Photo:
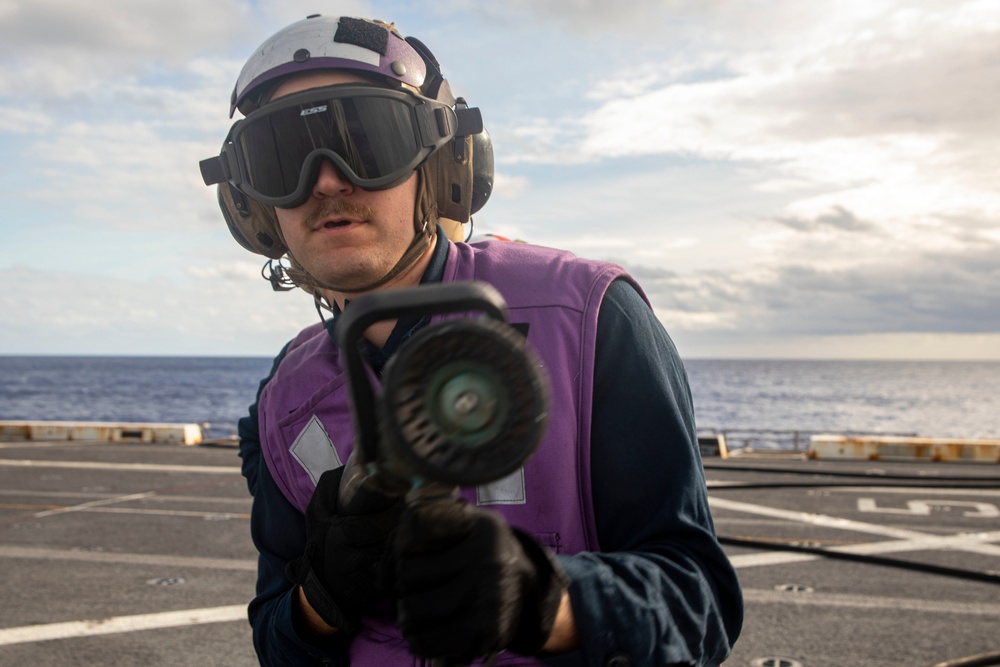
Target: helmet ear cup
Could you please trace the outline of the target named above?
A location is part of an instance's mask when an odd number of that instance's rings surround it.
[[[456,137],[451,145],[443,147],[430,156],[426,163],[434,181],[434,190],[439,216],[462,223],[469,222],[472,214],[478,212],[486,203],[493,189],[494,177],[494,162],[492,141],[488,132],[480,125],[480,130],[473,135]],[[420,55],[426,65],[427,76],[420,89],[421,94],[456,107],[469,108],[465,100],[454,96],[449,83],[442,75],[440,64],[428,48],[418,39],[412,36],[405,39]]]
[[[219,204],[228,228],[235,240],[244,248],[254,253],[273,259],[280,259],[287,251],[278,231],[278,222],[274,208],[260,203],[244,195],[231,184],[224,182],[219,185],[217,189]]]
[[[472,160],[470,159],[471,137],[456,137],[453,143],[444,146],[432,154],[428,159],[426,172],[433,181],[432,191],[434,192],[436,206],[439,216],[464,223],[468,221],[470,215],[472,195]],[[459,141],[464,148],[457,148]]]
[[[486,203],[491,195],[494,183],[494,159],[492,139],[485,128],[481,132],[472,136],[472,193],[470,215],[478,212]]]
[[[437,210],[440,216],[463,223],[468,222],[472,214],[477,212],[484,206],[492,191],[494,179],[494,163],[491,137],[485,130],[473,135],[455,138],[454,142],[439,149],[428,158],[428,170],[433,180]]]

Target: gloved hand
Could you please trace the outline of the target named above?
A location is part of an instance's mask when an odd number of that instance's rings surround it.
[[[412,652],[418,656],[466,662],[507,649],[527,656],[538,653],[551,633],[559,604],[569,582],[554,558],[528,535],[510,527],[499,513],[475,507],[457,498],[439,497],[408,504],[391,544],[393,592],[397,598],[399,623]]]
[[[305,513],[306,527],[306,544],[304,554],[289,564],[285,573],[293,582],[301,586],[308,602],[327,624],[349,634],[357,632],[362,612],[371,610],[385,593],[380,584],[379,570],[389,535],[398,522],[403,506],[401,498],[391,498],[363,488],[359,493],[370,494],[366,502],[359,503],[368,511],[360,514],[344,514],[339,503],[339,486],[345,468],[341,467],[322,474]]]

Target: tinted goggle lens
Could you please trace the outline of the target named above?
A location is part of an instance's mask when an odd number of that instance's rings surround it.
[[[268,104],[233,126],[220,156],[199,162],[205,184],[228,182],[244,194],[265,204],[280,207],[295,207],[307,200],[323,159],[329,159],[354,185],[371,190],[386,189],[403,183],[429,155],[456,137],[482,131],[482,121],[477,109],[461,108],[461,122],[457,111],[446,104],[410,93],[371,86],[337,85],[293,94]]]
[[[344,162],[338,166],[351,172],[359,183],[376,182],[412,169],[421,151],[411,106],[402,101],[384,97],[352,97],[311,102],[273,111],[256,118],[249,118],[233,138],[242,156],[246,184],[262,196],[276,198],[293,194],[298,187],[302,170],[309,157],[317,150],[329,151]]]

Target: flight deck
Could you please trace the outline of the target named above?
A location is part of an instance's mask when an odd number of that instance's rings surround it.
[[[767,667],[879,667],[1000,664],[1000,465],[869,461],[817,461],[794,455],[705,458],[705,470],[716,529],[741,578],[746,602],[745,628],[728,665]],[[0,442],[0,564],[3,568],[0,614],[0,664],[7,666],[84,665],[256,665],[245,607],[255,588],[256,553],[249,537],[250,500],[232,442],[190,445],[141,442],[7,440]]]

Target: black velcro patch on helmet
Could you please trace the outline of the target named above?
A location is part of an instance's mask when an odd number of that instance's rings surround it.
[[[378,53],[384,56],[387,52],[389,31],[384,27],[366,20],[348,17],[341,17],[338,24],[338,28],[334,38],[335,42],[355,45]]]

